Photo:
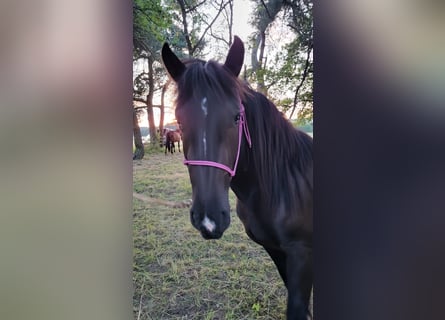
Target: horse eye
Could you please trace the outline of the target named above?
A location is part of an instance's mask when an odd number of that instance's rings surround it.
[[[235,117],[235,123],[238,124],[240,120],[240,114],[237,114]]]

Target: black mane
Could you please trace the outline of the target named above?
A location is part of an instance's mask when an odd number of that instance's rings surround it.
[[[312,192],[312,138],[302,131],[295,129],[292,125],[265,96],[248,88],[249,93],[245,95],[243,102],[246,109],[246,116],[252,140],[252,155],[249,160],[253,165],[258,176],[259,187],[264,200],[269,200],[267,206],[275,208],[283,198],[287,208],[297,205],[305,205],[302,200],[309,198],[302,192]]]

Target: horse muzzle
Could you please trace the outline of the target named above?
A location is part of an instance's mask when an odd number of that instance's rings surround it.
[[[202,237],[207,240],[214,239],[214,240],[222,238],[223,232],[209,232],[208,230],[201,228],[200,232],[201,232]]]
[[[221,238],[224,232],[228,227],[230,223],[230,216],[229,211],[222,210],[216,218],[213,217],[216,215],[206,214],[208,213],[200,214],[192,209],[190,213],[192,225],[199,231],[204,239],[217,239]]]

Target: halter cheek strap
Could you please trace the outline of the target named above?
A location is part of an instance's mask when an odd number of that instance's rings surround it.
[[[186,159],[182,162],[186,165],[205,166],[215,167],[223,170],[229,173],[231,177],[235,176],[239,158],[243,131],[245,136],[250,148],[251,148],[251,139],[245,115],[245,109],[241,101],[240,103],[240,118],[238,128],[238,148],[235,163],[233,169],[232,169],[225,165],[217,162],[204,160],[188,160]]]

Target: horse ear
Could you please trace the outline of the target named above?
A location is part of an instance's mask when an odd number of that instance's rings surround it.
[[[162,48],[162,59],[165,67],[167,71],[176,83],[178,81],[180,77],[183,73],[185,69],[185,66],[179,59],[172,51],[167,43],[164,43],[163,47]]]
[[[244,57],[244,45],[240,38],[238,36],[234,36],[234,41],[230,48],[224,64],[224,66],[228,68],[237,78],[242,68]]]

